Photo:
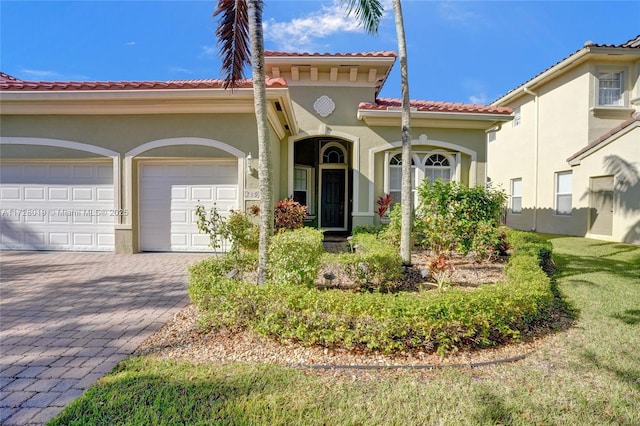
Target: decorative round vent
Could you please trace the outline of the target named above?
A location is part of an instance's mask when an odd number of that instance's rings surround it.
[[[332,99],[325,95],[323,95],[316,100],[313,106],[316,112],[322,117],[327,117],[333,112],[335,108],[335,104]]]

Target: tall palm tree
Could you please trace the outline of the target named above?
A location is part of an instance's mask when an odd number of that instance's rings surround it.
[[[258,285],[267,281],[268,261],[268,249],[270,238],[273,233],[273,207],[272,164],[267,115],[264,57],[264,43],[262,22],[263,0],[219,0],[213,16],[220,16],[216,32],[220,49],[220,54],[223,58],[222,69],[225,76],[225,88],[235,88],[238,82],[244,78],[244,67],[250,63],[252,71],[254,98],[254,105],[257,124],[258,150],[258,169],[260,197],[258,265]]]
[[[401,124],[402,140],[402,163],[401,198],[402,214],[400,252],[404,264],[411,264],[412,196],[411,179],[411,127],[410,104],[408,72],[406,42],[402,9],[400,0],[393,0],[393,6],[396,29],[401,72],[402,102]],[[342,0],[347,6],[349,14],[353,13],[369,33],[376,33],[384,9],[379,0]]]
[[[250,62],[252,67],[252,71],[259,154],[259,164],[258,168],[260,193],[258,280],[259,285],[267,280],[268,260],[268,244],[273,231],[273,198],[271,157],[266,105],[265,73],[264,62],[264,44],[262,20],[263,1],[253,0],[218,0],[214,16],[220,16],[216,32],[220,49],[220,54],[223,58],[222,68],[225,81],[224,87],[233,89],[244,76],[244,67]],[[371,33],[376,33],[383,10],[380,0],[342,0],[347,7],[349,13],[353,13],[366,30]]]
[[[402,210],[401,233],[400,252],[402,260],[406,264],[411,264],[411,258],[412,197],[411,178],[411,166],[412,162],[411,145],[411,120],[409,86],[407,52],[402,9],[400,0],[393,0],[393,4],[398,44],[398,51],[400,62],[402,97],[401,128],[402,134],[402,167],[401,190],[401,202]]]

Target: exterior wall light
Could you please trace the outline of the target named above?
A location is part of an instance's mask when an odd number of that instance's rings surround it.
[[[246,161],[247,171],[249,174],[253,174],[255,170],[255,169],[253,166],[253,158],[251,153],[249,151],[249,153],[246,158]]]

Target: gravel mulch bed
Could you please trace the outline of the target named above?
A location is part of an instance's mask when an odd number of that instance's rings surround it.
[[[150,355],[162,359],[189,361],[195,364],[235,362],[258,363],[269,363],[292,366],[312,367],[327,366],[373,366],[380,367],[403,366],[439,366],[493,362],[523,356],[531,352],[536,345],[532,342],[525,342],[471,352],[461,352],[444,358],[432,353],[402,353],[394,355],[354,353],[343,349],[333,349],[317,347],[307,347],[294,343],[281,344],[270,338],[248,331],[217,330],[205,332],[198,323],[199,311],[193,304],[174,315],[174,319],[145,341],[137,350],[135,355]]]
[[[560,314],[554,326],[534,331],[530,336],[523,336],[523,341],[488,349],[455,353],[444,358],[434,353],[410,352],[391,355],[352,352],[345,349],[334,349],[318,347],[308,347],[295,343],[280,343],[272,339],[249,331],[215,330],[203,330],[198,322],[200,311],[193,305],[189,305],[174,316],[173,320],[147,339],[136,351],[135,355],[150,355],[157,358],[186,361],[196,364],[237,362],[252,363],[269,363],[290,366],[314,368],[319,372],[334,375],[352,375],[354,371],[374,368],[413,367],[428,371],[428,367],[469,366],[485,363],[509,362],[524,358],[538,347],[550,331],[567,328],[571,321]],[[474,264],[473,259],[458,257],[452,260],[455,272],[453,276],[455,284],[471,291],[480,284],[488,284],[500,281],[503,277],[504,260]],[[413,271],[406,274],[409,281],[423,280],[418,271],[429,261],[425,253],[415,253],[413,259]],[[343,366],[352,366],[350,373]],[[371,376],[368,372],[360,375]]]

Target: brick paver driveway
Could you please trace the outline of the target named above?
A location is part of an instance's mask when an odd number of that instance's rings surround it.
[[[149,254],[121,255],[101,253],[37,252],[0,252],[0,424],[7,425],[41,424],[56,416],[67,404],[79,396],[93,383],[129,355],[150,335],[188,303],[186,290],[187,266],[207,256],[200,254]]]

